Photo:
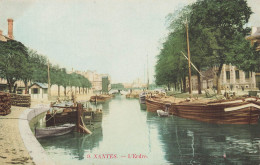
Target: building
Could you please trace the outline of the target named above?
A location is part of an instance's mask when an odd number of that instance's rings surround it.
[[[108,77],[109,83],[111,80],[111,78],[109,74],[99,74],[95,71],[88,70],[86,71],[75,71],[75,73],[82,75],[87,78],[89,78],[87,79],[91,82],[92,86],[92,89],[96,91],[101,91],[102,89],[102,77]]]
[[[29,88],[29,94],[30,94],[32,99],[48,99],[48,85],[43,83],[41,83],[35,82],[37,83],[33,83]]]
[[[246,39],[251,41],[251,45],[254,46],[254,45],[256,46],[256,50],[259,51],[260,51],[260,27],[252,27],[251,33],[250,35],[246,37]],[[260,68],[258,68],[258,70],[255,75],[256,77],[256,86],[259,90],[260,88]],[[260,61],[259,62],[260,64]]]
[[[256,88],[256,81],[255,72],[245,72],[241,70],[239,70],[236,66],[232,66],[231,64],[228,65],[224,64],[222,68],[222,69],[220,77],[221,84],[222,89],[249,89],[253,88],[252,89]],[[202,72],[201,83],[201,87],[202,91],[204,89],[216,87],[217,78],[216,74],[218,69],[219,68],[216,67],[212,68]],[[192,76],[191,79],[192,89],[197,91],[198,87],[198,81],[197,76]],[[188,89],[188,77],[186,77],[186,83]]]
[[[251,45],[255,45],[256,43],[256,50],[259,51],[260,51],[260,27],[252,27],[251,33],[250,35],[246,37],[246,39],[251,41]]]

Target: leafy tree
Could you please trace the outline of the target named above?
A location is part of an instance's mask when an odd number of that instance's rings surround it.
[[[172,82],[180,81],[185,82],[185,77],[183,73],[187,72],[184,65],[188,66],[178,56],[181,52],[187,50],[186,41],[186,35],[184,23],[187,18],[189,26],[189,34],[190,44],[191,60],[199,70],[217,65],[220,66],[217,73],[218,81],[218,92],[220,92],[220,76],[223,64],[230,62],[245,69],[250,66],[250,70],[255,69],[257,66],[256,62],[258,58],[257,53],[252,52],[247,43],[243,37],[247,34],[248,30],[245,25],[248,21],[250,16],[252,13],[250,7],[248,7],[246,0],[234,0],[230,1],[220,0],[198,0],[198,1],[168,16],[168,18],[171,22],[169,27],[171,32],[163,46],[157,61],[156,70],[156,80],[157,84],[165,84]],[[236,60],[237,55],[241,57],[237,59],[249,59],[239,64],[240,61]],[[200,76],[198,73],[198,83],[200,86]],[[199,85],[198,90],[200,94],[201,91]]]
[[[6,42],[0,41],[0,73],[1,77],[6,79],[10,93],[16,91],[12,91],[13,88],[16,81],[20,79],[25,78],[27,74],[25,71],[27,69],[28,55],[26,49],[26,47],[21,43],[17,41],[13,40],[9,40]]]
[[[209,47],[206,52],[207,57],[211,56],[212,64],[216,64],[220,66],[217,73],[218,81],[217,85],[218,87],[218,93],[220,93],[221,86],[220,81],[220,76],[223,65],[228,62],[228,56],[233,50],[231,49],[237,49],[234,43],[236,43],[237,35],[241,35],[245,36],[248,32],[246,28],[243,28],[248,21],[252,12],[250,8],[247,4],[247,0],[234,0],[230,1],[220,0],[200,0],[195,3],[191,5],[191,14],[190,21],[192,26],[191,31],[194,31],[193,36],[191,34],[191,38],[196,38],[196,34],[197,35],[205,34],[205,41],[210,41],[204,44]],[[203,44],[203,42],[199,42],[196,46],[199,46]],[[204,60],[204,55],[202,55]]]
[[[39,55],[36,51],[30,50],[33,52],[29,53],[30,57],[30,61],[32,65],[33,70],[32,75],[32,80],[33,82],[48,83],[48,71],[47,58],[45,56],[41,55]]]

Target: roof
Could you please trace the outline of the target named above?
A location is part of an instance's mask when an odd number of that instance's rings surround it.
[[[36,83],[33,83],[30,87],[30,88],[34,85],[36,84],[37,85],[41,88],[46,89],[48,88],[48,84],[44,83],[34,82]]]

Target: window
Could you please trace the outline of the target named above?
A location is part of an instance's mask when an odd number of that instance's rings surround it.
[[[230,71],[226,71],[226,79],[230,79]]]
[[[249,71],[248,71],[246,72],[245,73],[245,78],[249,78]]]
[[[240,78],[239,74],[239,70],[237,70],[235,71],[236,79],[239,79]]]
[[[37,88],[32,88],[32,94],[38,94],[39,93],[39,89]]]

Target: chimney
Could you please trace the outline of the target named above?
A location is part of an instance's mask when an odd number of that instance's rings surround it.
[[[8,37],[12,39],[14,38],[13,35],[13,19],[9,19],[7,20],[8,22]]]
[[[0,30],[0,35],[2,35],[2,30]]]

